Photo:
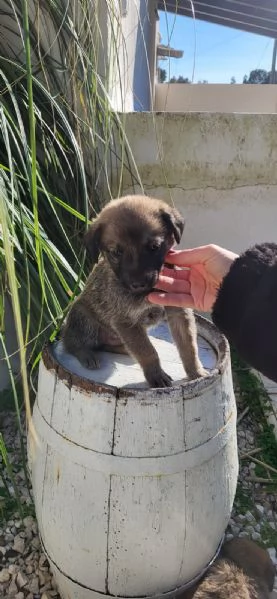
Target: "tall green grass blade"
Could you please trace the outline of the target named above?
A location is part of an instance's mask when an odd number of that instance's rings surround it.
[[[76,3],[65,0],[40,0],[38,13],[34,14],[32,4],[26,0],[0,0],[4,34],[0,39],[0,312],[2,349],[0,360],[5,361],[10,371],[19,429],[22,435],[19,420],[19,402],[16,392],[15,376],[11,370],[12,361],[6,346],[8,332],[4,326],[6,293],[11,298],[21,364],[21,373],[28,419],[30,415],[29,384],[35,389],[38,362],[45,339],[53,339],[74,297],[82,288],[89,269],[82,242],[84,232],[90,221],[112,194],[121,195],[124,169],[129,170],[134,184],[143,187],[124,128],[124,117],[114,112],[110,102],[108,78],[112,76],[112,66],[119,64],[118,47],[122,36],[116,1],[106,0],[108,18],[111,28],[110,72],[104,77],[98,73],[99,57],[104,43],[97,11],[104,6],[102,2],[93,3],[82,0]],[[14,43],[7,43],[12,29]]]

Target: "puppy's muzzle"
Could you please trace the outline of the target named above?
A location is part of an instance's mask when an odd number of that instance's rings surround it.
[[[153,288],[158,278],[158,273],[148,273],[150,274],[146,274],[141,277],[137,278],[133,278],[128,282],[128,286],[130,290],[132,293],[140,295],[149,293]]]

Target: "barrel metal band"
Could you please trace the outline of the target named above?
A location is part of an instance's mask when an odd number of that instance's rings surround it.
[[[166,456],[138,457],[119,456],[112,454],[108,454],[100,453],[89,448],[83,447],[62,435],[54,429],[47,423],[36,404],[34,408],[33,417],[33,423],[43,441],[45,448],[48,444],[59,453],[64,456],[69,460],[91,470],[99,471],[108,475],[129,476],[155,476],[170,475],[194,468],[208,461],[226,446],[231,437],[236,438],[236,412],[234,409],[230,414],[227,423],[218,431],[216,435],[200,445],[176,454]],[[38,438],[38,445],[42,443]],[[42,448],[37,447],[38,450]]]
[[[130,597],[119,595],[114,595],[93,589],[75,580],[61,570],[49,555],[41,537],[40,538],[44,553],[45,553],[52,567],[52,571],[55,572],[55,569],[64,577],[69,580],[74,584],[93,593],[94,599],[110,599],[108,598],[117,599],[170,599],[174,597],[177,597],[194,586],[197,582],[201,580],[216,560],[220,552],[224,538],[223,536],[212,559],[208,563],[198,574],[181,586],[167,592],[153,595],[134,596]]]

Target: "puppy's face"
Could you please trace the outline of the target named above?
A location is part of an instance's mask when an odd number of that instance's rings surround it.
[[[97,261],[101,252],[108,261],[113,271],[123,286],[134,295],[146,296],[155,285],[166,255],[173,244],[180,241],[184,226],[184,220],[178,212],[162,201],[143,196],[129,196],[117,200],[113,200],[102,211],[88,231],[85,238],[86,245],[93,262]]]

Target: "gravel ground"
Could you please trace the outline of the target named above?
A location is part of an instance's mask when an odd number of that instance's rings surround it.
[[[10,519],[0,526],[0,597],[11,599],[41,599],[60,598],[57,591],[48,566],[48,562],[42,552],[38,535],[36,520],[32,515],[26,516],[22,523],[18,513],[14,513]],[[277,566],[277,495],[269,492],[267,487],[252,480],[255,466],[249,459],[241,459],[241,465],[237,497],[230,522],[226,534],[227,539],[237,536],[251,538],[255,541],[264,542],[273,561]],[[239,451],[242,455],[255,449],[255,440],[256,426],[248,413],[238,422],[238,439]],[[2,419],[1,426],[7,447],[12,449],[12,454],[14,465],[20,463],[20,446],[14,418],[11,414],[6,414]],[[23,502],[31,512],[31,501],[24,480],[24,473],[20,469],[15,475],[21,494]],[[277,591],[277,576],[274,584]],[[240,414],[240,406],[238,400],[238,409]],[[0,481],[0,487],[4,484]]]

